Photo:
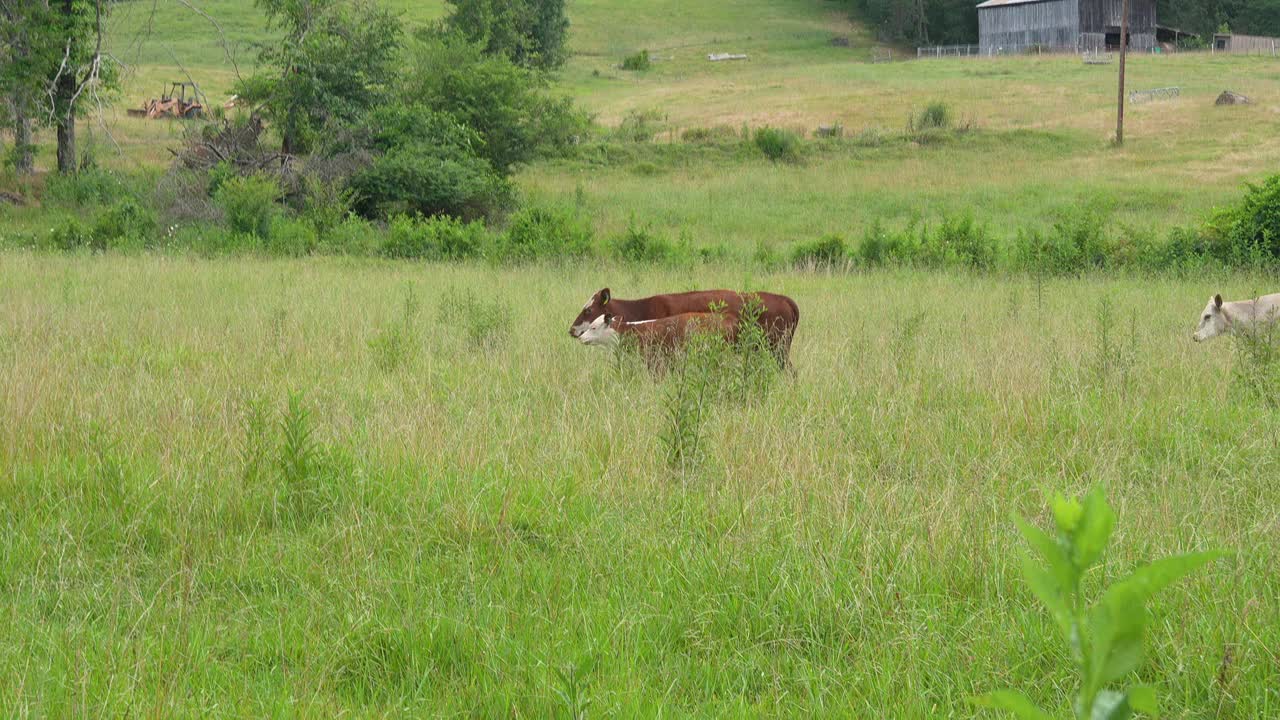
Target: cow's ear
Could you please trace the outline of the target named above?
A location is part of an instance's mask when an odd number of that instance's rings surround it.
[[[1223,299],[1220,294],[1216,294],[1213,299],[1216,308],[1221,309],[1223,303]]]
[[[609,303],[611,296],[609,288],[605,288],[600,291],[599,295],[602,306]]]
[[[606,327],[612,326],[616,318],[616,315],[606,313],[604,316],[604,323]]]

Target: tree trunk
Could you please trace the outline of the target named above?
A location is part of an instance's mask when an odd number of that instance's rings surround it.
[[[58,172],[62,174],[74,174],[77,169],[75,138],[75,118],[74,103],[76,92],[75,69],[70,61],[60,70],[54,90],[54,95],[57,130],[57,158]],[[74,11],[73,0],[63,0],[62,9],[68,27],[72,27],[74,22]],[[68,43],[76,43],[76,38],[68,37]],[[74,56],[75,52],[69,52],[68,56]]]
[[[31,119],[26,114],[25,110],[20,103],[14,103],[13,109],[14,115],[15,170],[18,175],[31,175],[34,171],[34,166]]]
[[[58,111],[57,120],[57,158],[58,172],[62,174],[73,174],[77,171],[75,124],[75,113],[72,104],[75,92],[75,80],[70,71],[65,71],[58,81],[55,91]]]

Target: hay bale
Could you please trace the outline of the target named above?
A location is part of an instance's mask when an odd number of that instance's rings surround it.
[[[1246,96],[1234,92],[1229,90],[1224,90],[1217,98],[1215,105],[1237,105],[1250,104],[1250,99]]]

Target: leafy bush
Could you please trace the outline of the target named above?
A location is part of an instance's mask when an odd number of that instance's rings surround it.
[[[509,228],[497,244],[495,259],[510,262],[517,262],[544,259],[579,257],[590,253],[592,236],[590,228],[576,217],[572,211],[566,208],[551,206],[529,206],[513,215]]]
[[[1092,268],[1104,267],[1109,261],[1109,244],[1105,227],[1105,215],[1097,207],[1087,206],[1063,211],[1047,233],[1034,230],[1023,230],[1018,233],[1017,250],[1020,264],[1026,269],[1060,274],[1076,273]]]
[[[842,265],[849,260],[849,250],[844,239],[837,235],[832,234],[812,241],[799,243],[792,250],[791,257],[793,265],[820,268],[834,268]]]
[[[304,176],[303,183],[302,214],[314,227],[318,236],[323,238],[344,222],[354,211],[355,192],[346,186],[345,182],[329,180],[314,176]]]
[[[977,224],[971,215],[964,215],[952,218],[945,217],[937,231],[926,236],[928,241],[925,247],[923,260],[925,264],[941,267],[946,267],[958,264],[978,269],[989,269],[994,266],[997,258],[997,248],[995,240],[984,226]]]
[[[942,130],[949,129],[952,125],[952,119],[949,107],[945,102],[935,101],[930,103],[912,118],[911,129],[915,131],[932,130]]]
[[[1024,556],[1022,566],[1027,585],[1048,610],[1063,639],[1079,677],[1071,713],[1080,720],[1125,720],[1136,711],[1155,716],[1158,710],[1154,687],[1142,685],[1115,688],[1141,666],[1144,652],[1143,643],[1148,617],[1146,605],[1156,593],[1216,558],[1222,553],[1206,552],[1167,557],[1138,568],[1131,575],[1108,586],[1092,606],[1088,606],[1084,591],[1086,575],[1101,561],[1115,526],[1115,516],[1098,487],[1083,500],[1055,498],[1052,509],[1056,532],[1053,536],[1019,518],[1018,528],[1035,553]],[[1017,691],[1002,690],[974,699],[978,705],[1009,711],[1020,718],[1043,720],[1054,716]]]
[[[763,127],[755,131],[753,141],[755,145],[766,157],[775,162],[781,161],[794,162],[799,159],[799,151],[800,141],[796,135],[786,130],[768,127]]]
[[[631,110],[625,117],[613,133],[614,137],[624,142],[639,143],[646,143],[651,142],[656,134],[660,131],[665,120],[665,116],[661,112],[654,110],[643,111]]]
[[[117,245],[121,241],[134,241],[138,244],[145,244],[156,231],[157,223],[154,213],[131,198],[125,198],[115,203],[100,214],[94,223],[92,234],[95,247],[103,249]]]
[[[356,215],[349,215],[341,222],[320,236],[320,245],[326,252],[356,255],[372,255],[380,251],[381,243],[381,231],[370,222]]]
[[[1246,194],[1235,207],[1218,211],[1210,220],[1207,228],[1210,235],[1216,242],[1224,259],[1239,261],[1255,254],[1270,258],[1280,258],[1280,173],[1269,177],[1260,184],[1246,183]]]
[[[419,214],[425,216],[443,214],[472,218],[490,214],[507,203],[511,188],[489,162],[474,151],[483,143],[478,134],[451,117],[419,105],[394,104],[374,111],[369,118],[372,148],[381,154],[375,157],[369,166],[353,174],[347,183],[354,196],[353,208],[366,217],[387,217],[397,214]]]
[[[650,54],[646,49],[639,52],[625,57],[621,65],[621,69],[629,71],[647,71],[651,66]]]
[[[68,217],[62,223],[51,230],[49,240],[50,245],[57,250],[69,251],[92,246],[93,241],[93,235],[90,229],[83,224],[80,220],[74,217]]]
[[[611,249],[614,255],[623,260],[634,262],[658,263],[669,261],[676,255],[677,248],[666,239],[653,233],[650,226],[638,226],[633,216],[629,223],[627,229],[611,243]]]
[[[682,132],[681,138],[684,142],[704,144],[729,143],[738,141],[738,132],[735,128],[725,125],[689,128]]]
[[[505,175],[515,166],[537,158],[563,152],[578,142],[588,129],[589,117],[568,99],[553,97],[548,93],[549,81],[545,75],[517,66],[504,57],[484,54],[480,47],[455,38],[427,34],[411,46],[409,65],[403,78],[403,97],[415,98],[424,107],[446,115],[475,132],[481,142],[471,147],[474,153],[486,159],[499,174]]]
[[[215,204],[223,211],[229,228],[234,232],[266,239],[270,234],[272,221],[279,212],[277,202],[280,197],[280,189],[275,177],[264,174],[228,178],[218,189],[214,198]]]
[[[489,235],[481,222],[466,222],[445,216],[423,219],[406,216],[396,216],[390,222],[380,250],[381,255],[396,258],[415,258],[433,260],[459,260],[478,257],[484,253]]]
[[[474,42],[487,53],[505,58],[522,66],[543,69],[553,69],[563,65],[568,56],[567,37],[569,22],[565,8],[565,0],[446,0],[455,10],[445,19],[445,26]]]
[[[227,181],[240,175],[236,168],[232,163],[225,161],[221,161],[210,167],[207,173],[207,192],[209,197],[215,197],[217,192]]]
[[[92,168],[72,175],[52,175],[47,179],[44,191],[44,199],[65,206],[83,207],[108,204],[132,194],[124,181],[114,173],[96,168]]]
[[[313,253],[318,246],[318,237],[313,225],[303,221],[278,215],[272,219],[268,235],[263,238],[263,250],[272,255],[294,257],[300,257]]]

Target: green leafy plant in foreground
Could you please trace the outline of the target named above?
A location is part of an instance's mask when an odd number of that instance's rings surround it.
[[[1017,518],[1018,528],[1036,553],[1023,556],[1024,575],[1033,592],[1048,608],[1071,651],[1072,660],[1079,673],[1079,689],[1073,708],[1076,720],[1124,720],[1139,712],[1155,716],[1158,710],[1155,688],[1141,684],[1118,688],[1116,684],[1138,668],[1143,658],[1143,636],[1147,619],[1146,603],[1155,593],[1223,554],[1219,552],[1204,552],[1164,558],[1134,571],[1130,576],[1109,586],[1092,606],[1087,608],[1080,585],[1086,573],[1100,562],[1115,524],[1115,515],[1098,487],[1082,500],[1057,497],[1053,503],[1056,537]],[[1024,720],[1051,720],[1054,716],[1017,691],[1003,689],[974,699],[979,706],[1005,710]]]

